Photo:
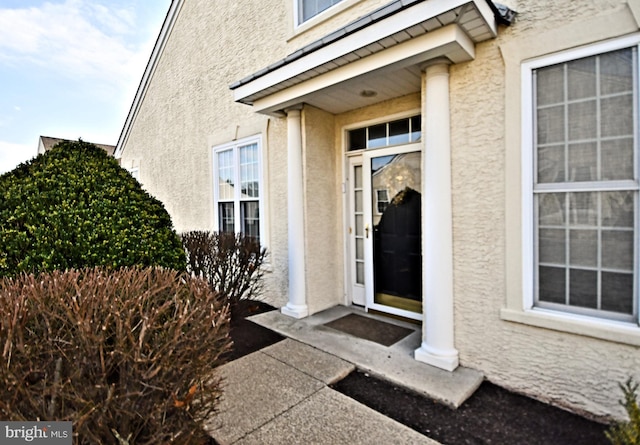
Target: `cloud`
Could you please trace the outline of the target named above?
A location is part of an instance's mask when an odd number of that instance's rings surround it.
[[[91,0],[67,0],[62,3],[55,4],[47,2],[38,7],[18,9],[0,9],[0,64],[23,67],[27,65],[37,69],[57,74],[74,81],[83,81],[92,80],[100,83],[94,87],[101,88],[126,85],[141,75],[149,50],[148,46],[132,40],[130,36],[135,35],[136,17],[133,9],[119,8],[111,4],[107,6]]]
[[[0,141],[0,174],[13,170],[18,164],[26,161],[36,156],[37,152],[37,144],[28,145],[11,143],[3,141]]]

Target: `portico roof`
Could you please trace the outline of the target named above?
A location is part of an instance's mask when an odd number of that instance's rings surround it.
[[[237,102],[252,105],[257,112],[275,113],[296,103],[305,102],[334,113],[340,112],[420,90],[420,64],[432,59],[444,57],[454,64],[475,58],[475,44],[496,37],[498,22],[508,24],[514,13],[503,7],[498,8],[488,0],[397,0],[301,48],[277,62],[230,85]]]

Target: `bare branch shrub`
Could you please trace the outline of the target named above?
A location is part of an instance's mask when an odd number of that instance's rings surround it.
[[[202,231],[190,231],[181,235],[187,258],[187,271],[198,277],[206,279],[212,289],[226,296],[231,306],[232,315],[240,300],[257,300],[262,290],[264,271],[262,267],[267,255],[266,249],[262,248],[255,238],[239,234]]]
[[[230,346],[228,305],[223,297],[211,292],[206,282],[175,271],[146,268],[107,272],[101,269],[88,269],[0,279],[0,418],[13,421],[64,420],[73,422],[75,444],[154,444],[177,443],[182,444],[203,443],[203,423],[214,413],[221,393],[220,382],[214,371]]]

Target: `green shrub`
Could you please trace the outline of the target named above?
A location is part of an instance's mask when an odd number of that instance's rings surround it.
[[[263,284],[262,280],[264,272],[262,266],[267,254],[266,249],[260,247],[259,242],[254,238],[239,234],[202,231],[190,231],[181,235],[187,258],[187,271],[197,276],[207,280],[212,290],[219,292],[227,297],[233,316],[234,310],[241,300],[258,300]]]
[[[638,402],[638,389],[640,385],[638,383],[634,383],[631,377],[623,384],[619,384],[624,396],[624,400],[620,402],[624,407],[630,420],[625,422],[620,422],[613,426],[606,432],[606,436],[613,445],[640,445],[640,408]]]
[[[205,281],[167,269],[124,268],[109,272],[102,269],[84,269],[0,279],[0,419],[13,421],[64,420],[73,422],[74,444],[118,444],[120,437],[132,444],[203,443],[203,424],[215,411],[221,392],[219,379],[214,371],[230,346],[228,306],[223,298],[212,292]]]
[[[99,266],[117,267],[126,266],[161,266],[181,270],[185,269],[185,258],[180,240],[174,230],[169,216],[161,203],[142,189],[139,183],[118,165],[117,161],[95,145],[81,141],[73,142],[59,143],[50,151],[0,177],[0,276],[14,276],[22,272],[35,273],[46,271]]]

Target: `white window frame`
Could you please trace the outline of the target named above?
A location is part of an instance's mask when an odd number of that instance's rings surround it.
[[[266,247],[267,242],[265,200],[264,161],[262,137],[261,135],[256,135],[219,145],[213,146],[212,151],[213,173],[213,225],[215,231],[220,231],[220,226],[219,203],[220,199],[218,186],[219,182],[218,158],[217,154],[224,151],[233,150],[234,168],[234,173],[235,179],[234,184],[239,185],[240,171],[240,165],[239,148],[245,146],[256,144],[258,156],[258,171],[259,193],[258,197],[260,242],[263,247]],[[241,214],[241,187],[234,186],[234,225],[235,233],[242,233]]]
[[[341,0],[337,3],[311,17],[305,21],[302,20],[301,13],[301,4],[302,0],[293,0],[293,9],[294,27],[297,33],[299,31],[301,32],[320,23],[330,17],[346,9],[356,3],[357,3],[363,0]]]
[[[569,320],[586,320],[606,325],[626,324],[637,328],[640,323],[640,310],[637,309],[640,304],[638,285],[640,272],[639,247],[635,249],[635,264],[634,279],[636,318],[632,321],[617,321],[592,315],[585,315],[535,306],[535,271],[537,250],[534,231],[536,227],[535,221],[536,213],[534,207],[534,177],[536,168],[534,99],[534,78],[533,73],[536,69],[635,46],[640,50],[640,34],[633,35],[606,41],[526,61],[521,66],[522,116],[521,130],[522,144],[521,161],[522,213],[522,276],[523,310],[536,312],[546,316],[565,318]],[[638,246],[640,225],[638,195],[636,191],[634,239],[635,245]],[[635,116],[636,154],[635,176],[637,179],[639,170],[638,129],[638,116]],[[634,108],[638,110],[638,78],[640,74],[637,69],[635,75],[636,93],[634,97]],[[573,187],[564,191],[595,191],[591,188],[585,189],[583,184],[578,183]],[[620,189],[629,190],[628,184],[620,184]],[[635,190],[639,187],[636,179]]]

